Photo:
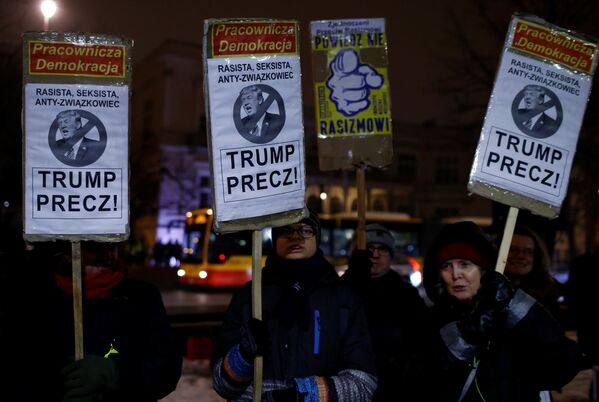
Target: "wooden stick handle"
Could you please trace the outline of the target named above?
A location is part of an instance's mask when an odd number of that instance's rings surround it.
[[[252,247],[253,247],[252,254],[252,317],[257,319],[262,320],[261,274],[262,274],[262,230],[256,230],[253,232]],[[263,360],[262,356],[255,356],[254,361],[253,402],[260,402],[262,399]]]
[[[362,167],[358,167],[356,170],[357,198],[357,214],[358,218],[357,223],[357,246],[359,250],[366,250],[365,223],[366,198],[365,189],[365,169]]]
[[[82,278],[81,255],[81,243],[75,240],[72,244],[72,273],[73,295],[74,322],[75,358],[77,360],[82,360],[84,355],[83,334],[82,297],[83,299]]]
[[[519,211],[519,209],[514,207],[510,207],[507,219],[505,225],[504,232],[500,248],[495,270],[498,272],[503,274],[507,260],[508,255]]]

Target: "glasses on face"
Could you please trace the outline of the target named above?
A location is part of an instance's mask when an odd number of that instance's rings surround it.
[[[295,233],[299,234],[302,238],[307,239],[314,237],[316,233],[312,227],[308,226],[304,226],[296,227],[287,226],[285,227],[277,228],[276,231],[279,236],[287,238],[291,238]]]
[[[522,254],[528,256],[533,256],[534,254],[534,249],[530,248],[514,246],[510,246],[510,250],[509,248],[510,253],[518,254]]]
[[[382,256],[387,256],[390,254],[390,250],[385,246],[369,245],[368,248],[369,252],[370,251],[373,255],[375,251],[378,251],[378,254]]]

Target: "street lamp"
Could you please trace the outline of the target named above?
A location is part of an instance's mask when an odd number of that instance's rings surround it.
[[[53,0],[43,0],[40,7],[43,15],[44,15],[44,31],[48,31],[49,30],[49,26],[50,18],[55,14],[57,10],[57,6],[55,1]]]

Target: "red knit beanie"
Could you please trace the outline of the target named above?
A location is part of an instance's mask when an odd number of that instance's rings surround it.
[[[471,244],[460,242],[446,244],[440,250],[437,257],[437,263],[440,267],[445,262],[452,259],[461,259],[468,260],[482,268],[488,268],[487,266],[488,262],[481,252]]]

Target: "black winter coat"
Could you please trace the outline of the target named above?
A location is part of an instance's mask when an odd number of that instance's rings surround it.
[[[112,343],[120,354],[111,356],[115,359],[118,370],[118,391],[102,400],[106,402],[153,402],[169,394],[175,389],[181,373],[182,358],[176,349],[175,342],[158,289],[150,284],[125,278],[103,299],[84,300],[83,307],[84,355],[105,356]],[[11,397],[7,401],[47,402],[62,401],[62,379],[60,371],[74,355],[73,303],[71,298],[65,297],[57,290],[50,294],[49,299],[37,306],[36,314],[22,317],[22,324],[32,323],[34,328],[19,328],[20,339],[14,339],[20,352],[12,356],[13,368],[18,367],[18,375],[13,379]]]
[[[352,393],[353,402],[370,400],[376,386],[374,363],[363,306],[358,297],[352,290],[341,283],[334,269],[326,260],[319,251],[316,256],[301,263],[302,267],[289,267],[298,263],[270,256],[263,271],[262,295],[263,319],[268,327],[271,348],[265,353],[263,390],[283,388],[293,386],[293,379],[314,376],[331,377],[339,392],[332,400],[349,400],[342,394],[344,390]],[[224,321],[220,338],[215,349],[213,377],[215,390],[223,397],[233,400],[251,400],[251,385],[242,389],[236,388],[224,377],[221,369],[224,357],[233,346],[241,342],[241,328],[251,319],[251,283],[247,283],[234,295]],[[295,295],[292,287],[296,280],[302,284],[304,297]],[[303,273],[298,277],[294,275],[299,272]]]
[[[415,288],[401,279],[394,271],[390,271],[382,277],[365,281],[361,290],[364,300],[375,355],[378,380],[378,387],[373,400],[377,402],[402,400],[413,401],[421,399],[427,389],[426,371],[428,371],[427,362],[430,350],[430,343],[436,332],[432,324],[429,310]]]
[[[462,402],[538,402],[540,390],[557,390],[569,382],[578,372],[581,366],[581,352],[577,344],[567,338],[559,324],[546,309],[523,291],[518,290],[510,303],[504,327],[498,328],[487,345],[470,345],[463,338],[456,324],[461,316],[453,314],[446,309],[436,308],[441,328],[440,333],[440,341],[437,346],[436,379],[431,379],[431,386],[437,393],[435,400],[451,402],[457,401],[473,365],[478,363],[475,379]]]

